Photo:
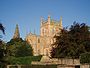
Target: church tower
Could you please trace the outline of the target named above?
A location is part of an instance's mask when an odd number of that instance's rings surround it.
[[[18,38],[20,38],[19,27],[18,29],[18,24],[16,24],[15,32],[13,38],[13,39]]]

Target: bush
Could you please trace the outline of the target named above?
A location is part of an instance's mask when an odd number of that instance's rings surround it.
[[[89,63],[90,65],[90,52],[86,53],[84,53],[80,55],[80,63]]]
[[[9,56],[8,59],[9,64],[23,64],[24,65],[31,64],[32,61],[40,61],[42,56],[31,56],[21,57],[17,57]]]

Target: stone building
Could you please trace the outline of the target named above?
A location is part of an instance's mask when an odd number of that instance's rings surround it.
[[[62,26],[62,18],[60,18],[60,21],[58,21],[51,19],[51,18],[49,15],[47,20],[44,20],[42,17],[41,20],[40,31],[40,35],[36,35],[34,32],[34,34],[30,32],[26,37],[26,41],[30,43],[33,49],[34,56],[35,55],[50,55],[51,44],[56,40],[52,37],[60,31],[60,29],[64,28]]]

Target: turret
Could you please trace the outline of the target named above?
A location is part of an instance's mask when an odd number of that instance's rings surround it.
[[[50,32],[51,34],[50,29],[50,15],[48,15],[48,33],[49,31],[48,36],[50,36]]]
[[[50,15],[48,15],[48,24],[50,24]]]
[[[41,25],[42,26],[44,19],[42,16],[40,21]]]
[[[60,25],[59,23],[61,30],[63,28],[62,23],[62,17],[60,17]]]
[[[20,38],[19,27],[18,29],[18,24],[16,24],[15,32],[13,38],[13,39],[18,38]]]
[[[34,30],[34,34],[36,34],[35,29]]]

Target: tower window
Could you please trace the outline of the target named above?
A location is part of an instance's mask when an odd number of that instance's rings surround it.
[[[38,43],[40,43],[40,39],[38,39]]]
[[[42,29],[42,33],[44,36],[44,29]]]

